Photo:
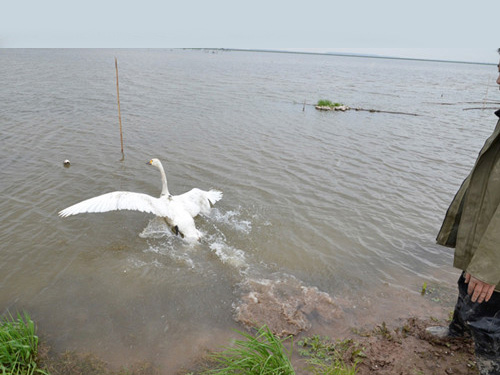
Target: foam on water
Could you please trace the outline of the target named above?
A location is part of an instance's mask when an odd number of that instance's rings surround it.
[[[228,245],[224,242],[219,239],[210,244],[210,248],[214,254],[218,257],[223,264],[226,264],[242,272],[248,268],[247,260],[243,251]]]
[[[216,208],[212,209],[209,216],[213,221],[219,224],[230,227],[233,230],[247,234],[251,233],[252,227],[252,222],[249,220],[241,218],[241,207],[236,210],[231,210],[224,212]]]
[[[212,209],[210,215],[200,218],[197,223],[199,230],[204,234],[199,244],[188,243],[173,234],[170,228],[162,218],[156,217],[150,220],[147,225],[138,236],[148,241],[148,246],[143,253],[153,253],[164,256],[180,265],[183,264],[187,267],[193,269],[197,267],[209,267],[206,262],[210,261],[195,253],[205,251],[207,248],[213,254],[215,254],[222,264],[228,265],[239,272],[244,272],[249,266],[244,251],[233,246],[227,243],[227,239],[225,233],[234,232],[239,232],[245,234],[250,233],[252,226],[251,221],[241,217],[241,212],[238,210],[230,210],[225,212],[219,209]],[[158,262],[158,259],[150,259],[150,262]],[[143,266],[139,262],[138,266]]]

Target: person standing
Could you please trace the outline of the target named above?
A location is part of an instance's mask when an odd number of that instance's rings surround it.
[[[486,141],[469,176],[465,179],[449,207],[437,238],[437,244],[455,248],[453,266],[463,271],[458,281],[459,294],[450,327],[428,327],[427,332],[442,337],[459,337],[470,334],[474,341],[477,366],[481,375],[500,375],[500,119],[497,124],[493,133]],[[496,81],[500,86],[500,62],[498,66],[499,76]],[[494,113],[500,118],[500,109]]]

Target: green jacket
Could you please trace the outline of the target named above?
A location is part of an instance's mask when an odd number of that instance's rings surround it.
[[[437,237],[437,243],[446,246],[455,248],[454,267],[466,271],[478,279],[489,284],[496,285],[495,291],[500,291],[500,121],[498,121],[494,132],[486,141],[469,176],[465,179],[449,207],[442,225]],[[500,117],[500,110],[495,113]]]

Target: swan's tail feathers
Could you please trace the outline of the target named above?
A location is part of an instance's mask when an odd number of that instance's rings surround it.
[[[207,193],[207,197],[209,201],[211,207],[218,201],[223,198],[223,194],[221,191],[215,190],[209,190]]]

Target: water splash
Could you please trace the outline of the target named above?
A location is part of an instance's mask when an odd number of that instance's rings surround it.
[[[249,266],[244,252],[241,250],[228,245],[223,241],[217,240],[210,244],[210,248],[214,254],[218,257],[223,264],[226,264],[240,271],[240,272],[244,272]]]
[[[171,264],[172,262],[180,267],[185,267],[191,269],[195,269],[195,263],[188,252],[187,252],[175,247],[171,241],[168,241],[161,244],[153,245],[155,244],[151,244],[142,252],[147,253],[153,253],[162,256],[167,257],[161,262],[156,258],[151,261],[153,263],[157,263],[162,264],[167,263]],[[169,239],[172,237],[174,236],[170,236]]]
[[[174,236],[169,227],[162,218],[154,217],[143,230],[138,236],[145,239],[154,238],[156,239],[161,238]]]
[[[242,218],[239,210],[233,210],[225,212],[214,208],[209,215],[199,220],[199,229],[204,235],[199,243],[190,245],[174,234],[162,218],[154,217],[138,236],[148,241],[148,247],[142,252],[156,254],[167,257],[166,262],[175,261],[178,265],[193,269],[198,267],[200,271],[211,268],[210,261],[202,254],[212,253],[220,260],[222,264],[227,265],[240,272],[244,273],[249,266],[244,251],[228,244],[225,233],[232,233],[236,232],[238,236],[245,235],[251,231],[252,225],[251,221]],[[154,261],[158,261],[155,257]]]
[[[215,223],[222,224],[232,230],[246,234],[250,233],[252,229],[252,223],[250,220],[242,219],[241,207],[237,210],[232,210],[224,212],[216,208],[212,209],[210,213],[209,218],[215,222]]]

